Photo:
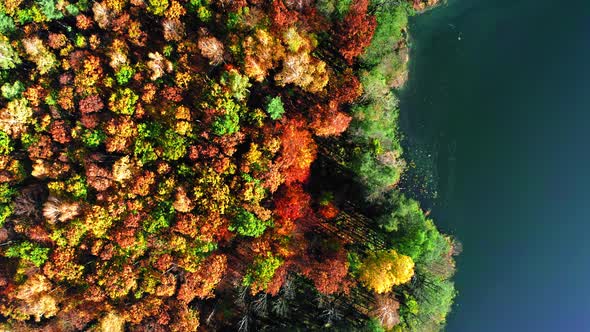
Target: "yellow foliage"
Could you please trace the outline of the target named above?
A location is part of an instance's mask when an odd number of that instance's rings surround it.
[[[358,279],[368,288],[378,293],[385,293],[391,291],[394,286],[406,283],[411,280],[414,273],[414,263],[411,257],[399,254],[394,249],[387,251],[380,251],[372,253],[362,262],[361,272]]]
[[[278,39],[274,38],[267,30],[257,29],[254,36],[248,36],[244,41],[243,46],[246,56],[244,60],[245,62],[245,72],[247,76],[254,79],[259,82],[263,81],[268,71],[276,66],[277,66],[279,60],[283,58],[285,53],[284,48]]]
[[[27,125],[33,122],[33,110],[29,107],[26,99],[22,98],[9,101],[5,109],[0,110],[0,130],[14,138],[18,138],[22,133],[26,132]]]
[[[113,312],[109,312],[108,314],[103,317],[100,321],[100,332],[124,332],[124,326],[125,322],[124,318],[117,314]]]

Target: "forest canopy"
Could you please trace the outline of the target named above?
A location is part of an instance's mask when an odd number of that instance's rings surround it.
[[[406,166],[398,124],[397,92],[407,77],[408,48],[407,17],[426,5],[420,1],[318,0],[6,0],[0,6],[0,330],[31,331],[245,331],[297,329],[309,330],[436,331],[442,329],[456,293],[451,279],[459,243],[440,232],[416,202],[396,187]]]

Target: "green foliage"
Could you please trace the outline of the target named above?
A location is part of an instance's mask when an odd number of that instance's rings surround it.
[[[56,7],[56,2],[53,0],[36,0],[37,3],[41,11],[45,17],[48,21],[59,19],[63,17],[63,15]]]
[[[401,171],[399,168],[381,163],[373,153],[366,151],[356,155],[351,164],[351,168],[357,175],[365,186],[370,198],[381,195],[386,191],[392,188],[394,184],[398,181],[401,175]]]
[[[162,157],[166,160],[177,160],[181,158],[186,154],[187,148],[187,143],[185,138],[177,133],[171,129],[167,129],[164,133],[163,137],[159,138],[163,151]]]
[[[271,99],[267,106],[266,111],[269,115],[271,119],[276,120],[280,119],[285,111],[284,109],[284,105],[280,96],[278,96]]]
[[[81,34],[77,34],[75,37],[74,43],[77,48],[85,48],[87,45],[86,37],[85,36]]]
[[[358,276],[358,272],[359,273],[362,266],[362,262],[359,256],[356,252],[351,251],[347,253],[347,256],[349,264],[349,273],[354,277]]]
[[[161,157],[166,160],[177,160],[181,158],[186,154],[187,148],[187,142],[186,138],[180,135],[171,129],[164,130],[164,128],[159,123],[154,122],[144,123],[138,125],[138,135],[135,144],[134,153],[144,165],[159,158],[156,148],[161,147]]]
[[[11,204],[0,204],[0,227],[2,227],[6,221],[8,217],[10,217],[11,216],[13,212],[13,208]]]
[[[364,332],[385,332],[387,331],[381,324],[377,318],[370,318],[365,324],[365,325],[362,330]]]
[[[231,225],[229,226],[229,230],[233,232],[234,231],[243,236],[258,237],[263,234],[267,227],[273,226],[271,220],[265,222],[259,219],[252,213],[241,208],[232,221]]]
[[[408,17],[413,11],[410,2],[404,2],[393,6],[386,4],[379,6],[375,14],[378,23],[371,44],[366,48],[364,53],[361,57],[364,64],[372,66],[377,65],[387,53],[392,52],[392,45],[396,45],[403,37],[403,30],[406,30],[408,25]]]
[[[98,129],[94,130],[85,130],[81,137],[82,142],[87,146],[91,148],[96,148],[106,140],[106,135],[102,130]]]
[[[11,100],[16,98],[20,98],[21,94],[25,91],[25,87],[23,83],[18,80],[13,83],[14,84],[6,83],[1,87],[2,96],[7,99]]]
[[[169,227],[172,220],[174,216],[175,211],[173,207],[171,202],[164,201],[159,203],[158,203],[157,207],[153,210],[150,216],[144,223],[143,227],[146,232],[152,234],[157,232],[162,229]]]
[[[254,261],[253,265],[249,268],[244,277],[242,283],[245,286],[250,286],[255,284],[262,289],[266,289],[269,283],[273,278],[276,271],[283,263],[281,259],[270,254],[266,257],[259,257]]]
[[[400,313],[403,318],[403,327],[410,331],[436,331],[440,330],[445,322],[446,316],[451,310],[453,301],[456,295],[454,285],[451,281],[435,279],[421,279],[417,287],[412,288],[411,294],[406,295],[405,306],[401,308]]]
[[[21,63],[20,57],[19,57],[17,52],[10,44],[8,38],[0,34],[0,69],[11,69],[16,68],[17,65]]]
[[[17,191],[13,188],[7,183],[4,183],[0,184],[0,203],[10,203],[12,199],[12,198],[16,192]]]
[[[188,10],[191,12],[196,13],[199,19],[204,22],[208,22],[211,18],[212,17],[212,13],[209,7],[210,1],[208,0],[190,0],[188,7]]]
[[[236,100],[241,101],[248,97],[249,93],[248,87],[249,89],[251,85],[248,78],[246,75],[242,75],[238,72],[234,70],[230,72],[225,72],[221,79],[221,83],[226,86],[231,90],[232,95]]]
[[[68,4],[66,7],[66,9],[69,15],[76,16],[80,13],[80,9],[76,5],[72,4]]]
[[[67,179],[65,183],[66,185],[65,190],[72,195],[75,199],[86,199],[88,191],[88,186],[86,182],[85,178],[80,175],[76,175]]]
[[[225,114],[217,117],[212,124],[212,129],[211,127],[213,133],[220,136],[233,134],[239,131],[239,123],[240,119],[237,111],[238,109],[237,107],[233,107],[226,110]]]
[[[4,13],[0,13],[0,33],[4,34],[8,34],[15,31],[15,24],[12,18]]]
[[[18,258],[29,261],[35,265],[35,266],[40,267],[48,258],[49,248],[42,247],[38,244],[27,241],[24,241],[17,244],[12,245],[5,251],[5,256],[9,258]]]
[[[0,155],[7,155],[13,151],[13,146],[11,138],[4,132],[0,130]]]
[[[143,138],[139,138],[135,141],[134,150],[134,155],[138,158],[142,165],[144,165],[150,162],[154,161],[158,158],[153,145],[149,140]],[[140,124],[140,126],[142,125],[144,124]]]
[[[135,70],[130,66],[126,65],[124,65],[116,72],[115,76],[118,83],[118,84],[122,85],[126,85],[133,76],[135,74]]]
[[[352,4],[353,0],[317,0],[316,6],[319,11],[326,16],[330,17],[334,17],[338,19],[342,19],[348,12],[351,4]]]
[[[389,238],[393,246],[401,253],[409,256],[417,262],[424,264],[429,263],[449,253],[450,249],[450,243],[436,228],[432,220],[426,218],[417,201],[408,198],[401,194],[394,193],[390,203],[390,212],[378,219],[381,226],[387,231],[393,233]]]
[[[229,30],[232,30],[239,29],[244,21],[245,20],[245,16],[249,14],[250,10],[248,7],[241,7],[239,10],[235,11],[229,13],[226,21],[226,25]]]

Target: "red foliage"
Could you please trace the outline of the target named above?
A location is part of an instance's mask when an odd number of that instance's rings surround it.
[[[375,17],[367,14],[368,4],[368,0],[357,0],[350,8],[349,12],[338,26],[338,32],[336,42],[339,48],[339,52],[349,64],[352,64],[355,58],[360,55],[371,42],[377,23]]]
[[[348,292],[350,285],[350,281],[345,279],[347,278],[349,265],[346,252],[344,249],[341,248],[335,252],[323,252],[318,260],[313,260],[302,267],[300,267],[302,273],[314,282],[314,284],[318,291],[324,294],[330,294],[338,292]]]
[[[319,207],[318,213],[324,218],[330,220],[330,219],[334,219],[339,213],[339,209],[331,202],[328,203]]]
[[[272,20],[275,25],[280,28],[290,25],[297,21],[297,13],[289,10],[285,5],[282,0],[274,0],[272,4]]]
[[[281,218],[284,219],[296,220],[304,216],[309,207],[311,197],[302,187],[300,184],[295,184],[284,187],[283,189],[275,200],[275,214]]]
[[[352,70],[348,70],[344,71],[343,75],[340,75],[333,85],[330,85],[330,93],[331,101],[339,105],[346,103],[350,103],[357,99],[362,93],[362,87],[359,80]]]

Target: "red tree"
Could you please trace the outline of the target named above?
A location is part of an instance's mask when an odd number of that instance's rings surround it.
[[[375,17],[367,14],[368,4],[368,0],[357,0],[350,8],[349,12],[338,26],[339,31],[336,42],[339,48],[339,52],[349,64],[352,64],[355,58],[360,55],[371,42],[377,23]]]
[[[292,184],[294,185],[286,186],[275,201],[275,214],[284,219],[296,220],[304,216],[309,207],[310,201],[310,195],[304,191],[300,184]]]

